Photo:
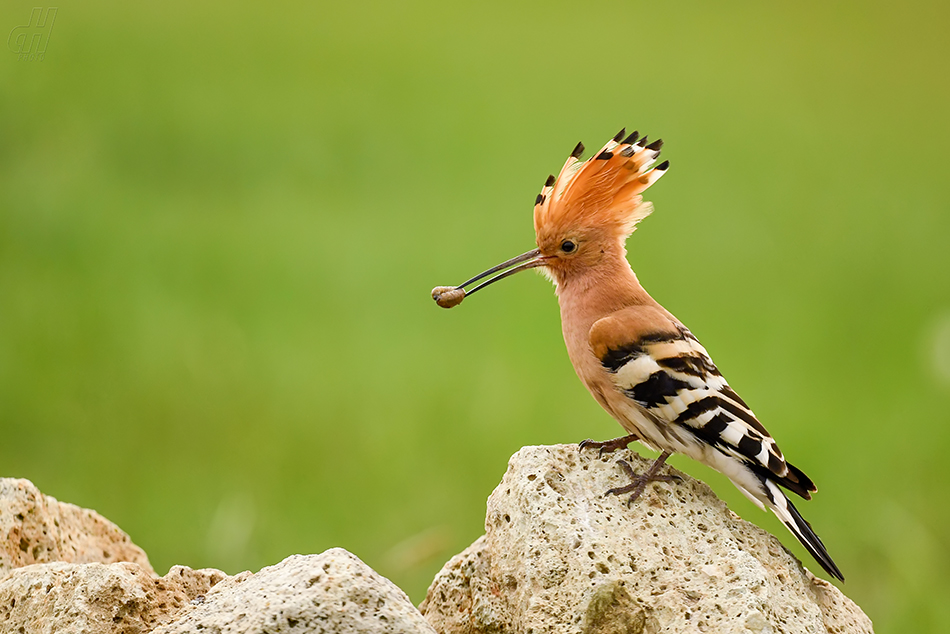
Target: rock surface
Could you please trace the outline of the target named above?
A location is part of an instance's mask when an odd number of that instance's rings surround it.
[[[199,631],[235,634],[264,632],[278,634],[285,632],[351,634],[363,633],[430,634],[436,633],[401,590],[388,580],[379,575],[354,555],[339,547],[317,555],[294,555],[255,574],[245,573],[230,578],[215,586],[198,605],[189,606],[177,622],[155,629],[154,634],[181,634]]]
[[[104,564],[45,563],[30,565],[14,570],[0,580],[0,631],[34,634],[61,634],[102,633],[145,634],[159,625],[170,622],[189,602],[206,593],[227,576],[219,570],[196,570],[176,565],[162,579],[135,563],[120,563]]]
[[[622,456],[637,470],[645,470],[651,462],[625,450],[599,459],[595,451],[580,453],[576,445],[525,448],[513,456],[502,481],[489,498],[485,535],[447,563],[433,582],[420,609],[431,624],[442,634],[521,633],[652,633],[657,632],[850,633],[873,632],[870,621],[857,606],[832,585],[812,576],[772,535],[734,515],[706,485],[671,469],[683,481],[651,484],[629,510],[623,497],[604,496],[604,491],[627,483],[615,461]]]
[[[58,502],[55,498],[42,494],[30,481],[23,479],[0,478],[0,576],[11,569],[32,564],[54,562],[91,563],[133,562],[148,572],[153,573],[145,552],[131,541],[129,536],[112,523],[95,512],[71,504]]]
[[[400,589],[344,549],[331,549],[319,555],[294,556],[254,574],[247,572],[231,577],[216,569],[197,570],[175,565],[164,578],[156,576],[143,552],[123,531],[97,513],[45,496],[28,480],[0,479],[0,632],[23,634],[144,634],[151,632],[166,634],[201,631],[237,634],[255,632],[436,634],[432,628]]]
[[[872,633],[871,623],[859,608],[830,583],[812,576],[775,538],[729,511],[707,486],[684,475],[681,482],[651,484],[630,510],[622,498],[602,495],[608,489],[625,483],[615,457],[624,457],[642,471],[650,462],[626,451],[602,458],[573,446],[526,447],[513,456],[501,483],[489,498],[485,535],[447,563],[433,582],[419,613],[402,591],[342,548],[315,555],[296,555],[254,574],[246,572],[231,578],[219,571],[173,567],[165,577],[155,576],[144,553],[117,527],[94,512],[45,496],[26,480],[0,479],[0,632],[22,634],[78,634],[88,632],[126,634],[241,633],[428,634],[583,634],[683,632],[823,633]]]

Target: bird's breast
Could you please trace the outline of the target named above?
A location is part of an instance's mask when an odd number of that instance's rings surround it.
[[[622,415],[614,405],[615,397],[619,395],[608,372],[594,354],[590,346],[589,337],[592,325],[600,316],[586,313],[582,307],[573,306],[571,302],[565,302],[561,296],[561,309],[562,332],[569,357],[577,376],[595,399],[614,418],[623,424]]]

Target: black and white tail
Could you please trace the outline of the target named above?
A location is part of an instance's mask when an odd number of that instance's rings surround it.
[[[844,581],[843,575],[827,551],[821,540],[811,527],[777,485],[768,478],[760,476],[767,495],[766,504],[778,518],[795,536],[827,573],[840,581]]]

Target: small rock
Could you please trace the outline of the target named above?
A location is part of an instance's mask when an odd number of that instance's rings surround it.
[[[129,536],[112,523],[95,512],[71,504],[59,502],[54,498],[43,494],[27,479],[0,478],[0,578],[12,569],[33,564],[53,562],[92,563],[133,562],[148,572],[153,573],[145,552],[131,541]]]
[[[652,483],[629,509],[625,497],[603,495],[608,489],[627,484],[615,459],[624,457],[637,471],[645,471],[652,462],[625,450],[599,458],[596,452],[580,452],[575,444],[549,447],[525,447],[512,457],[502,481],[488,499],[486,534],[449,562],[435,578],[420,609],[432,626],[442,634],[535,633],[561,634],[721,632],[871,633],[871,622],[856,605],[831,584],[813,577],[773,536],[731,512],[706,485],[670,468],[683,481]]]
[[[154,630],[154,634],[180,634],[201,631],[235,634],[268,632],[274,634],[287,632],[349,634],[366,633],[417,634],[435,634],[435,632],[401,590],[346,550],[336,548],[317,555],[294,555],[255,574],[245,573],[225,580],[205,594],[203,603],[187,606],[176,621]]]
[[[219,570],[194,570],[180,566],[173,567],[162,579],[135,563],[79,564],[57,562],[31,565],[15,569],[0,580],[0,627],[3,632],[23,632],[31,634],[62,634],[101,633],[144,634],[176,617],[183,607],[227,576]]]

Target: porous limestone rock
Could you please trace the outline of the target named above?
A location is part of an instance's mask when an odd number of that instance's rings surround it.
[[[58,562],[30,565],[13,570],[0,580],[0,632],[39,634],[82,634],[89,633],[144,634],[175,618],[184,606],[206,594],[214,585],[227,576],[219,570],[196,570],[176,565],[161,579],[136,563],[80,564]]]
[[[153,571],[143,550],[133,543],[127,534],[97,513],[71,504],[58,502],[55,498],[43,494],[27,479],[0,478],[0,577],[11,569],[32,564],[53,562],[90,563],[134,562],[149,572]]]
[[[187,607],[175,622],[156,629],[153,634],[181,634],[195,632],[246,634],[265,632],[272,634],[290,633],[363,634],[436,634],[401,589],[374,571],[354,555],[341,548],[334,548],[317,555],[295,555],[253,574],[244,573],[223,581],[206,594],[203,601]]]
[[[624,458],[637,470],[644,471],[651,462],[625,450],[599,457],[596,451],[580,452],[576,445],[524,448],[512,457],[501,483],[489,497],[485,535],[447,563],[431,585],[420,610],[440,634],[508,634],[733,632],[814,634],[872,632],[871,622],[858,607],[831,584],[815,578],[771,535],[733,514],[706,485],[668,467],[682,481],[651,483],[637,502],[627,509],[625,497],[603,495],[608,489],[628,483],[615,459]]]

